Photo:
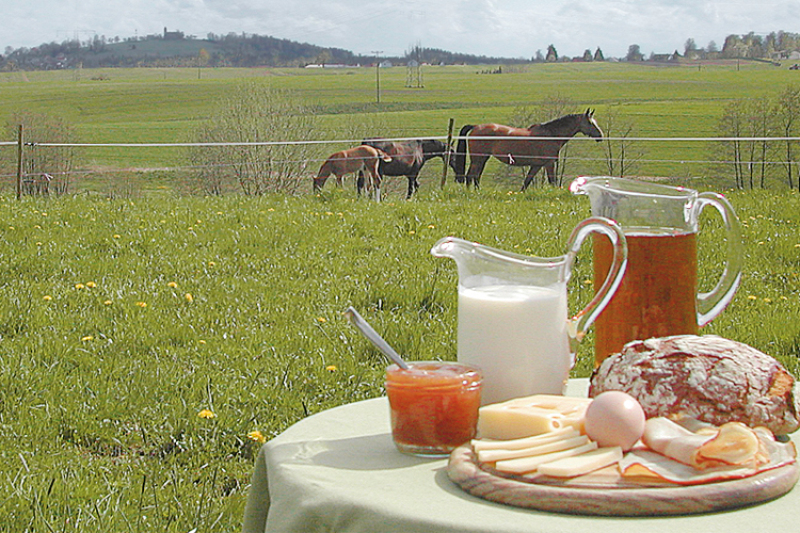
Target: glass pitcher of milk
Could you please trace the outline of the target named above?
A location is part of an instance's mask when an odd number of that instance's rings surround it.
[[[457,348],[459,362],[480,367],[484,377],[481,403],[485,405],[534,394],[563,394],[574,361],[577,344],[610,299],[622,279],[627,261],[627,247],[624,234],[616,223],[604,217],[591,217],[579,223],[570,236],[566,255],[552,258],[539,258],[512,253],[454,237],[443,238],[434,245],[430,253],[437,257],[448,257],[456,260],[459,277],[458,288],[458,321]],[[604,234],[613,246],[613,261],[603,284],[583,310],[569,319],[567,299],[567,286],[575,257],[585,238],[592,233]]]

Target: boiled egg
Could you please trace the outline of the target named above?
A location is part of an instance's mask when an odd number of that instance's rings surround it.
[[[587,408],[585,415],[585,430],[588,437],[597,442],[600,447],[608,447],[619,446],[625,451],[630,450],[643,435],[645,426],[645,414],[639,402],[627,393],[620,391],[606,391],[594,398]]]

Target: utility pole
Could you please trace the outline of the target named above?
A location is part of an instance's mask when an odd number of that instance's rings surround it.
[[[384,52],[382,51],[371,51],[376,57],[376,103],[380,105],[380,60],[379,56]]]

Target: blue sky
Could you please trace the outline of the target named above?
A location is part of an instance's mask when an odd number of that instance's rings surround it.
[[[97,35],[125,37],[161,33],[165,26],[204,39],[208,33],[253,33],[349,50],[363,55],[379,50],[385,55],[401,55],[415,45],[481,55],[529,58],[552,43],[561,55],[582,55],[584,50],[601,48],[606,56],[624,56],[631,44],[638,44],[644,54],[683,51],[686,40],[691,37],[700,48],[713,41],[721,48],[727,35],[781,31],[800,33],[800,3],[795,0],[770,1],[634,0],[285,0],[39,0],[32,2],[2,0],[4,20],[0,33],[0,47],[31,47],[44,42],[59,42],[77,37],[84,41]]]

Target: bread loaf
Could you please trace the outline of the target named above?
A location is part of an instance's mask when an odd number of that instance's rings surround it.
[[[607,390],[620,390],[628,393],[639,401],[648,418],[660,416],[672,417],[686,415],[716,425],[737,420],[752,427],[765,426],[777,435],[792,433],[800,427],[800,397],[795,390],[795,379],[777,360],[745,344],[711,335],[701,336],[686,335],[635,341],[624,346],[621,352],[608,357],[596,370],[591,379],[589,395],[593,397]]]

